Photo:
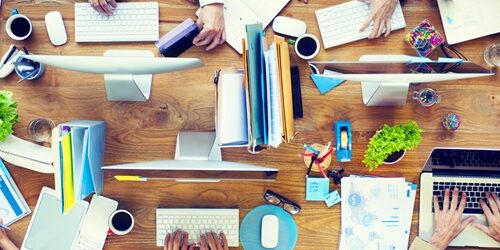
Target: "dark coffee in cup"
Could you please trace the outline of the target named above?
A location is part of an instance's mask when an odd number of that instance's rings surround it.
[[[132,229],[134,225],[134,221],[133,217],[131,213],[125,210],[118,210],[111,214],[111,215],[109,219],[109,226],[112,232],[118,235],[124,235],[130,232]]]
[[[22,17],[17,17],[19,18],[14,19],[11,24],[11,30],[13,34],[19,37],[23,37],[27,36],[30,32],[31,30],[31,26],[30,22],[26,19]]]
[[[304,37],[304,38],[300,40],[297,46],[298,48],[299,53],[304,56],[308,57],[312,55],[313,55],[317,48],[317,45],[313,38],[309,37]]]
[[[295,50],[297,55],[301,58],[307,60],[309,60],[315,57],[319,52],[320,47],[318,39],[315,36],[311,34],[304,34],[298,38],[297,39],[295,43]]]
[[[112,223],[115,228],[120,231],[124,231],[128,229],[129,229],[132,224],[132,220],[129,214],[128,214],[124,212],[120,212],[116,214],[115,214],[113,218],[112,219]]]

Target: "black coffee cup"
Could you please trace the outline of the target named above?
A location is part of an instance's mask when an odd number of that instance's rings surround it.
[[[18,9],[13,9],[12,12],[12,16],[9,17],[6,22],[5,26],[6,32],[9,36],[10,37],[15,40],[24,40],[30,36],[32,32],[33,28],[32,24],[30,20],[27,16],[21,14],[16,10]]]
[[[295,42],[295,51],[297,55],[301,58],[305,60],[309,60],[315,57],[319,52],[320,46],[319,41],[316,36],[315,36],[311,34],[304,34],[297,38]]]
[[[110,215],[109,220],[109,226],[112,232],[117,235],[124,235],[130,232],[132,229],[134,225],[134,219],[131,213],[125,210],[117,210]]]

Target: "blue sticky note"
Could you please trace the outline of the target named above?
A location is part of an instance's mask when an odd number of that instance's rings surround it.
[[[340,196],[337,190],[335,190],[331,192],[331,193],[324,197],[324,200],[328,208],[340,202],[341,200]]]
[[[341,84],[345,80],[335,78],[327,77],[323,76],[319,74],[310,74],[311,78],[321,94],[323,94],[327,92]]]
[[[329,179],[323,178],[315,178],[311,177],[306,179],[306,200],[311,201],[323,201],[326,195],[327,196],[329,192]]]

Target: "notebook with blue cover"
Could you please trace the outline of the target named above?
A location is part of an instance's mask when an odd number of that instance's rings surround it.
[[[10,174],[8,170],[0,159],[0,192],[1,190],[0,199],[0,216],[3,221],[3,225],[7,226],[22,218],[31,213],[31,211],[24,198],[17,187]]]

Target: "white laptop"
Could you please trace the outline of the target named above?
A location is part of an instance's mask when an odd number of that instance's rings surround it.
[[[271,22],[286,5],[291,0],[225,0],[224,7],[224,12],[226,39],[227,43],[233,47],[237,52],[241,54],[243,53],[242,44],[242,39],[246,37],[246,31],[245,24],[263,23],[263,28],[266,28]]]
[[[500,32],[500,0],[438,0],[438,4],[447,42],[450,44],[454,44],[485,36]]]
[[[426,241],[430,241],[434,230],[433,207],[432,200],[434,194],[438,195],[440,206],[442,209],[443,195],[445,188],[451,188],[458,187],[460,191],[466,192],[467,196],[466,206],[462,219],[471,216],[476,216],[478,219],[474,222],[487,225],[487,221],[479,204],[479,201],[484,198],[486,192],[495,193],[500,196],[500,149],[477,149],[455,148],[434,148],[426,162],[420,177],[420,185],[419,232],[419,237]],[[469,226],[451,242],[449,246],[486,247],[500,249],[500,243],[496,241],[481,231],[471,226]]]

